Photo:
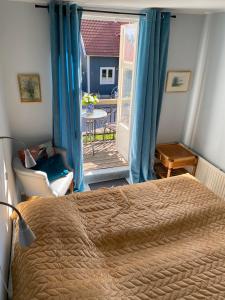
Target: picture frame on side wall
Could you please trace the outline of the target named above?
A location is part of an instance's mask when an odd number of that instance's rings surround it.
[[[18,83],[19,87],[20,97],[21,102],[31,103],[34,102],[40,102],[42,101],[41,96],[40,77],[40,75],[38,74],[18,74],[17,79],[18,77]]]
[[[167,72],[166,91],[167,93],[180,92],[187,92],[190,86],[191,75],[191,71],[169,71]]]

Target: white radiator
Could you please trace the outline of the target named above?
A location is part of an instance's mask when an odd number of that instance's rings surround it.
[[[200,157],[199,157],[196,171],[195,176],[197,179],[211,190],[217,195],[222,198],[225,199],[225,173],[217,168],[213,165],[204,159]]]

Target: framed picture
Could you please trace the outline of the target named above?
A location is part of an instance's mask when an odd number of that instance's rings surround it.
[[[191,71],[168,71],[167,76],[166,88],[166,92],[184,92],[188,91],[190,83],[191,73]]]
[[[25,103],[36,102],[41,102],[41,93],[40,82],[40,78],[39,74],[18,74],[18,80],[20,95],[21,102],[27,102]]]

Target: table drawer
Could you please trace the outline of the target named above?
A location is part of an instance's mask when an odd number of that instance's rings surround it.
[[[175,169],[176,168],[181,168],[187,166],[195,166],[197,163],[197,158],[195,157],[191,159],[185,159],[179,160],[172,162],[170,162],[170,166]]]
[[[169,159],[165,157],[157,151],[156,150],[155,156],[156,154],[156,158],[160,160],[160,161],[165,167],[170,168],[181,168],[187,166],[195,166],[197,163],[197,157],[190,158],[186,158],[178,159],[174,161],[170,160]]]
[[[169,160],[162,155],[158,152],[156,151],[155,155],[157,159],[161,160],[160,161],[164,166],[168,168],[169,166]]]

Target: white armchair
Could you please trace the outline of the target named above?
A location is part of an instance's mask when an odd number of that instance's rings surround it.
[[[65,167],[70,171],[66,176],[58,179],[54,181],[50,182],[49,181],[46,173],[41,171],[29,169],[25,168],[22,163],[19,157],[15,157],[13,161],[13,167],[17,177],[22,185],[24,192],[26,196],[50,196],[54,197],[61,196],[65,195],[69,188],[71,193],[73,190],[73,174],[72,170],[68,164],[66,158],[66,150],[58,148],[54,148],[55,152],[61,154],[63,158]]]

